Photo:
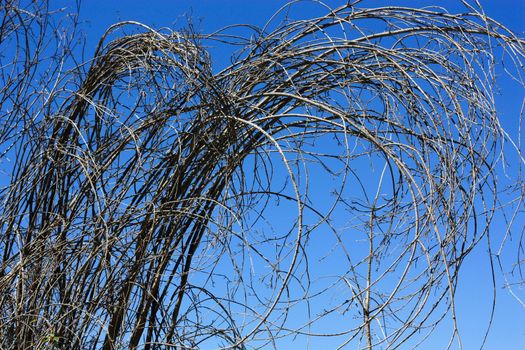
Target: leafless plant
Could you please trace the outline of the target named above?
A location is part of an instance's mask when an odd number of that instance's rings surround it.
[[[489,242],[493,217],[505,214],[509,236],[523,209],[522,146],[502,129],[495,106],[493,90],[500,54],[513,64],[507,68],[520,83],[525,41],[483,14],[482,9],[465,4],[468,13],[451,14],[440,8],[417,9],[398,7],[364,8],[360,0],[326,12],[320,17],[297,21],[287,20],[284,7],[266,28],[231,27],[209,35],[153,29],[139,23],[123,22],[110,27],[90,61],[81,58],[75,17],[52,12],[46,3],[8,0],[1,3],[0,159],[3,173],[0,196],[0,346],[5,349],[62,349],[267,348],[300,337],[333,337],[341,347],[390,349],[419,344],[445,319],[454,323],[449,345],[460,340],[455,323],[454,296],[462,260],[480,241]],[[205,46],[211,44],[237,48],[232,65],[215,73]],[[503,189],[498,176],[511,152],[518,161],[509,171]]]

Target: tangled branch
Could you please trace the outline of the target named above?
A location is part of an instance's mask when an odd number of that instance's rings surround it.
[[[454,322],[450,343],[461,340],[455,322],[454,297],[461,263],[479,242],[489,240],[494,217],[506,214],[508,231],[522,212],[523,191],[521,146],[511,140],[500,124],[493,91],[498,64],[496,56],[503,51],[513,61],[519,82],[525,41],[471,6],[465,14],[450,14],[441,9],[416,9],[399,7],[361,8],[359,2],[326,11],[326,16],[293,22],[280,13],[265,29],[233,27],[209,35],[155,30],[135,22],[118,23],[108,30],[91,60],[79,64],[75,29],[64,35],[59,17],[44,4],[9,1],[0,5],[2,62],[0,159],[6,180],[2,181],[0,212],[0,342],[2,348],[136,349],[183,348],[279,348],[279,343],[290,338],[332,336],[340,346],[394,348],[423,341],[444,318]],[[214,72],[205,42],[239,48],[231,65],[220,72]],[[520,161],[503,186],[498,176],[504,157],[514,151]],[[507,207],[502,201],[510,191],[514,197]]]

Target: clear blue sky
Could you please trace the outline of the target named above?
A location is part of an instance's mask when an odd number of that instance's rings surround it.
[[[87,52],[92,52],[98,40],[108,26],[118,21],[125,20],[139,21],[155,28],[164,27],[178,28],[185,23],[185,16],[192,17],[198,31],[208,33],[230,24],[244,23],[263,26],[273,13],[287,1],[227,0],[218,1],[204,0],[167,1],[169,0],[128,1],[112,0],[84,0],[81,7],[81,17],[87,37]],[[458,313],[464,349],[474,349],[478,348],[489,317],[492,297],[492,283],[484,247],[479,247],[479,251],[468,258],[463,268],[461,284],[457,296]],[[503,282],[500,278],[497,282],[498,292],[498,304],[495,319],[486,349],[525,349],[525,309],[502,289]],[[493,1],[485,0],[481,2],[488,14],[517,32],[525,33],[525,0],[501,0]],[[517,119],[520,103],[524,96],[523,90],[516,89],[514,85],[504,81],[502,93],[498,100],[504,124],[512,125]],[[451,12],[461,9],[458,1],[421,1],[372,0],[363,2],[359,6],[399,5],[420,6],[437,5],[449,8]],[[210,48],[217,70],[229,63],[229,53],[220,47]],[[438,339],[441,334],[448,336],[447,330],[438,330],[432,341],[426,342],[420,349],[443,349],[443,342]],[[320,13],[319,6],[306,3],[302,10],[292,14],[298,18]],[[326,1],[327,5],[334,6],[343,3],[342,1]],[[312,343],[311,349],[323,348],[319,343]],[[327,341],[324,348],[331,348]],[[56,2],[62,4],[67,1]]]

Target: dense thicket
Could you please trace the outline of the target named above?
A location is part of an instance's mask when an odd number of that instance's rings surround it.
[[[93,57],[83,57],[76,17],[51,10],[46,2],[9,0],[0,4],[0,167],[0,346],[4,349],[49,349],[279,348],[292,338],[329,336],[348,348],[395,348],[424,340],[441,320],[452,320],[451,342],[460,340],[455,325],[454,293],[462,260],[481,241],[489,241],[494,217],[498,218],[498,244],[514,230],[513,220],[521,220],[523,190],[521,145],[503,130],[493,99],[500,56],[505,56],[507,70],[520,82],[525,41],[483,14],[481,9],[465,5],[465,14],[450,14],[440,8],[415,9],[398,7],[366,8],[366,0],[325,11],[320,17],[292,22],[281,12],[266,28],[234,27],[208,35],[185,31],[154,30],[138,23],[118,23],[107,31]],[[217,73],[205,47],[218,44],[236,50],[230,66]],[[520,128],[519,116],[505,123]]]

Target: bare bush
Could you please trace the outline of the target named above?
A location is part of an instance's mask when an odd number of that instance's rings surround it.
[[[483,14],[480,9],[465,4],[468,13],[451,14],[439,8],[415,9],[398,7],[362,8],[359,2],[328,10],[320,17],[293,22],[281,14],[264,29],[234,27],[209,35],[153,29],[137,23],[125,22],[110,27],[91,60],[80,58],[76,17],[52,12],[45,2],[5,1],[0,5],[2,62],[0,152],[3,173],[0,210],[0,343],[6,349],[266,348],[300,337],[333,336],[341,347],[392,348],[422,342],[444,318],[455,322],[454,295],[463,258],[480,242],[489,240],[494,216],[505,215],[510,235],[513,221],[521,215],[523,192],[521,146],[502,129],[494,102],[494,87],[499,55],[504,54],[515,77],[519,82],[525,41]],[[205,43],[238,48],[231,66],[215,73]],[[498,176],[510,152],[517,161],[502,185]],[[461,339],[454,324],[449,344]],[[252,30],[249,38],[235,34]]]

